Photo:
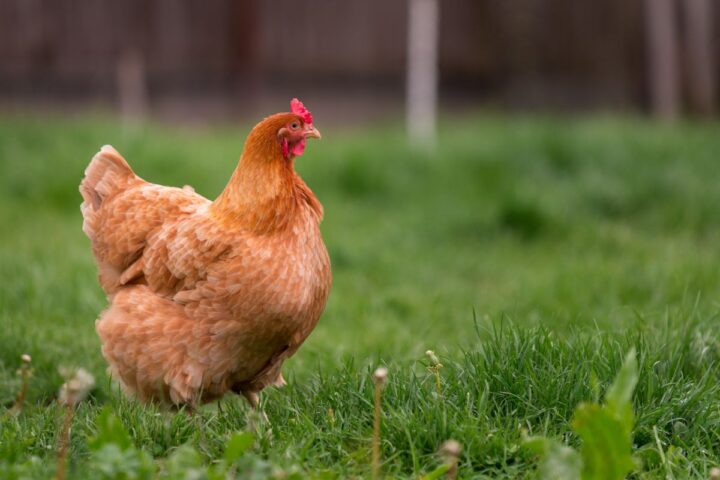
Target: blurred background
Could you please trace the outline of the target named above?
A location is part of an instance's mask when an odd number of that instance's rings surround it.
[[[299,95],[324,118],[347,122],[385,118],[403,111],[408,60],[408,5],[424,1],[387,0],[126,0],[0,0],[0,107],[6,109],[45,109],[112,108],[129,115],[200,121],[222,118],[253,118],[277,109],[279,102]],[[498,110],[590,110],[644,112],[671,118],[684,113],[710,115],[717,111],[719,29],[720,6],[712,0],[510,0],[431,0],[439,5],[437,17],[429,19],[439,27],[436,42],[440,107],[452,111],[483,105]]]

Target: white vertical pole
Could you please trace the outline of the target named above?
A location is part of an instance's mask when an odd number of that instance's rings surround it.
[[[131,124],[144,117],[147,110],[147,91],[144,61],[140,49],[129,49],[124,51],[118,60],[116,65],[117,89],[121,114],[126,124]]]
[[[436,138],[437,93],[438,73],[437,57],[438,53],[438,35],[439,15],[438,0],[408,0],[408,32],[407,49],[408,53],[407,74],[406,124],[411,145],[417,145],[427,148],[433,148]]]

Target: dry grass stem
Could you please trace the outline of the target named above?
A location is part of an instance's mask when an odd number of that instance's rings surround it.
[[[13,406],[9,411],[13,414],[19,414],[21,410],[26,397],[29,379],[32,375],[31,363],[32,359],[30,355],[26,354],[21,355],[22,364],[20,368],[17,372],[21,377],[21,386]]]
[[[65,480],[66,464],[67,455],[70,443],[70,432],[76,406],[86,397],[95,384],[94,376],[81,368],[76,370],[61,369],[61,374],[66,378],[66,382],[61,386],[58,396],[58,402],[66,407],[58,442],[58,455],[56,475],[56,480]]]
[[[66,461],[70,440],[70,430],[74,413],[74,404],[68,403],[65,406],[65,412],[59,438],[58,447],[58,455],[56,475],[56,480],[64,480],[66,471]]]
[[[376,479],[380,478],[380,468],[381,464],[380,445],[381,411],[381,399],[382,389],[388,374],[388,369],[381,367],[375,370],[373,374],[373,380],[375,385],[374,394],[374,419],[372,445],[372,478]]]

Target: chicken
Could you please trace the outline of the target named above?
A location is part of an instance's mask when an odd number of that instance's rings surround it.
[[[214,202],[187,188],[175,188],[152,184],[138,177],[115,149],[106,145],[92,158],[81,184],[83,231],[89,237],[99,273],[99,280],[110,302],[95,324],[112,376],[120,382],[126,392],[144,401],[191,407],[220,398],[229,390],[241,394],[256,408],[259,392],[267,386],[284,384],[280,369],[284,360],[293,355],[313,330],[325,306],[331,284],[330,262],[319,228],[324,210],[314,194],[294,170],[294,159],[303,154],[307,138],[320,138],[309,111],[296,99],[292,99],[291,112],[272,115],[255,126],[247,138],[241,158],[227,186]]]

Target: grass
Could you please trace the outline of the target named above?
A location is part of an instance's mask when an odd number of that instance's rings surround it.
[[[718,304],[720,289],[720,189],[716,185],[720,139],[718,124],[657,125],[638,120],[610,118],[576,119],[474,117],[444,122],[437,154],[423,155],[406,149],[400,130],[391,125],[347,132],[322,128],[324,140],[309,145],[297,168],[325,205],[326,218],[322,226],[333,264],[334,284],[329,303],[317,330],[284,369],[290,385],[264,394],[263,405],[273,425],[259,433],[253,452],[278,467],[298,466],[306,476],[369,478],[373,411],[372,370],[382,363],[391,371],[383,395],[382,451],[386,476],[415,479],[441,462],[435,453],[444,439],[455,438],[464,446],[458,470],[461,478],[532,478],[537,460],[521,446],[523,433],[547,435],[578,445],[569,423],[576,404],[600,397],[632,347],[638,351],[640,378],[633,400],[637,416],[632,445],[640,462],[636,478],[707,478],[710,468],[720,463]],[[191,184],[209,198],[219,194],[233,168],[248,126],[232,125],[195,130],[154,125],[126,130],[111,119],[0,118],[0,392],[0,406],[12,407],[22,379],[16,374],[22,353],[32,354],[34,371],[22,414],[0,419],[0,474],[26,469],[32,479],[52,475],[62,409],[52,402],[63,381],[57,366],[80,366],[95,374],[99,385],[78,409],[73,426],[70,453],[70,478],[89,478],[93,459],[87,439],[96,433],[99,410],[110,404],[136,445],[158,459],[167,457],[179,446],[190,442],[208,463],[219,458],[230,433],[246,429],[247,412],[243,402],[230,398],[203,411],[199,419],[170,415],[123,398],[107,377],[92,322],[105,305],[81,223],[77,185],[87,161],[102,143],[113,143],[146,180],[173,185]],[[426,370],[428,348],[440,356],[442,397],[437,395],[435,374]]]

